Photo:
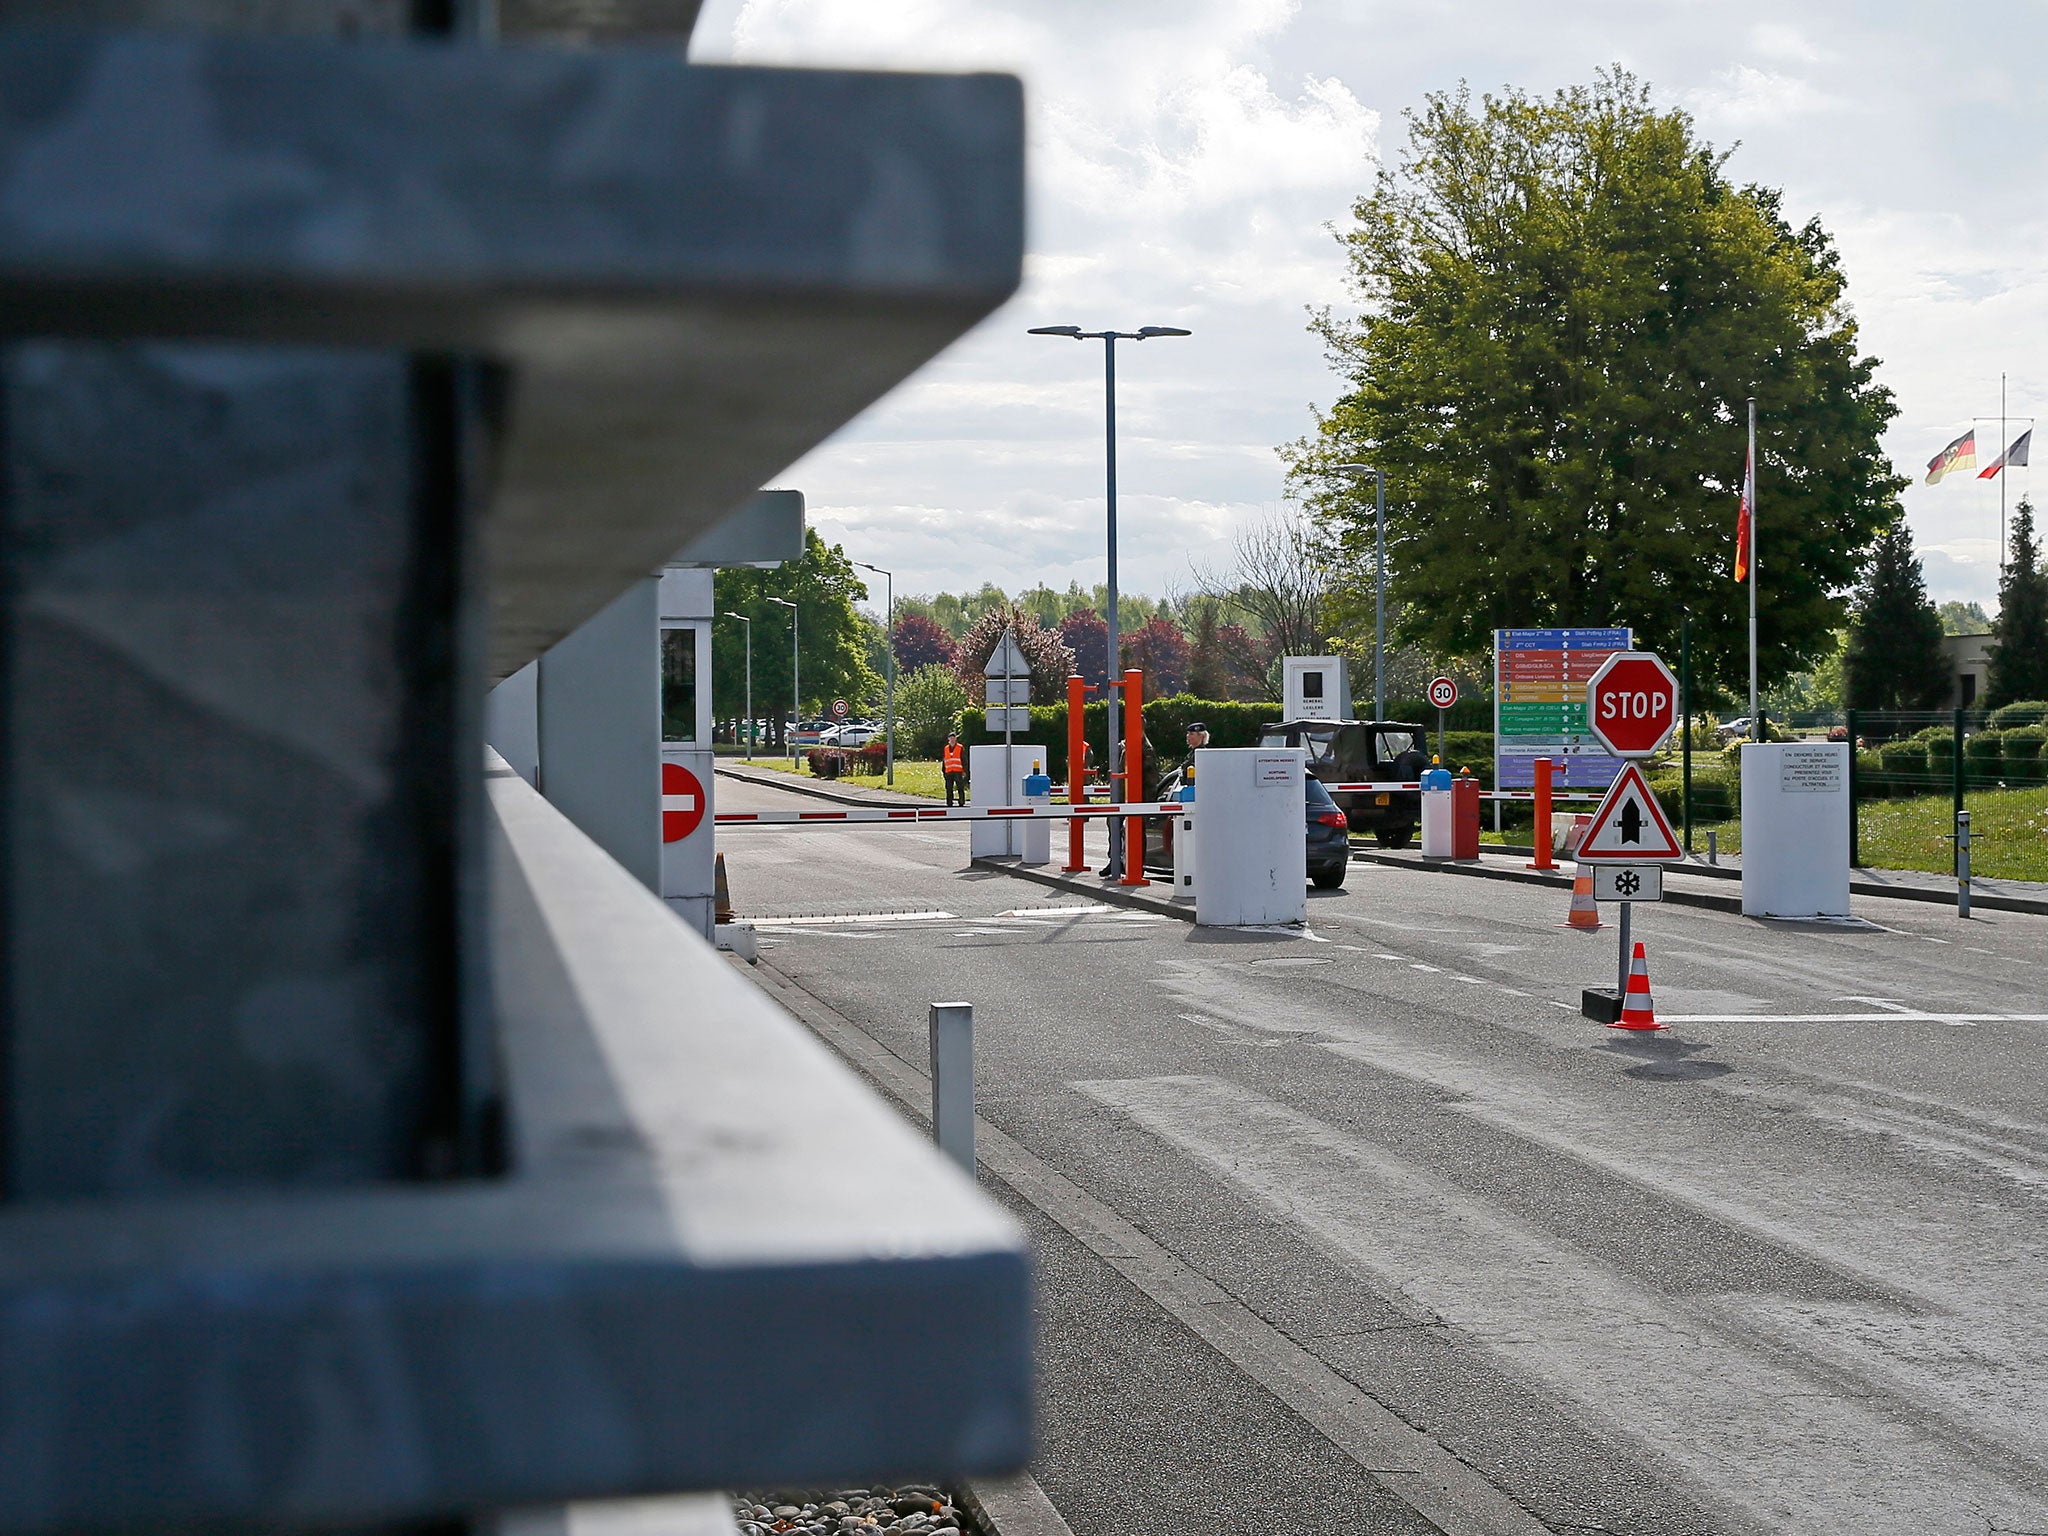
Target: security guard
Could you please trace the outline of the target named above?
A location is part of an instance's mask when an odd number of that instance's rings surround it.
[[[1195,782],[1195,752],[1209,745],[1209,732],[1205,722],[1193,721],[1186,726],[1186,741],[1188,752],[1181,765],[1182,784],[1191,784]]]
[[[965,751],[956,732],[950,732],[943,751],[942,768],[947,806],[966,806],[968,801]]]

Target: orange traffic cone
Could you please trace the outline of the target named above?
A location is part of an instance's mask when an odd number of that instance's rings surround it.
[[[716,924],[731,924],[734,920],[734,913],[731,903],[727,878],[724,852],[717,852],[715,858],[714,920]]]
[[[1582,863],[1575,863],[1575,875],[1569,912],[1566,927],[1597,932],[1602,926],[1597,905],[1594,900],[1591,874]]]
[[[1634,944],[1630,968],[1619,1020],[1608,1027],[1633,1031],[1652,1032],[1666,1028],[1656,1022],[1646,963],[1645,947],[1640,940]]]

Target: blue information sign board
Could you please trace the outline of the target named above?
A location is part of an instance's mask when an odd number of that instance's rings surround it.
[[[1548,756],[1554,764],[1553,786],[1560,789],[1605,791],[1623,766],[1588,730],[1585,715],[1585,686],[1610,654],[1632,648],[1632,631],[1626,626],[1495,630],[1495,698],[1496,786],[1507,790],[1533,786],[1535,759]]]

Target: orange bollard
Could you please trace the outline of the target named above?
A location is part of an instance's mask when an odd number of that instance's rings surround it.
[[[1128,804],[1142,798],[1144,786],[1143,753],[1143,672],[1132,668],[1124,674],[1123,694],[1125,709],[1124,795]],[[1131,817],[1126,819],[1124,869],[1118,884],[1125,886],[1144,886],[1150,883],[1143,873],[1143,818]]]
[[[1070,674],[1067,679],[1067,707],[1068,785],[1070,806],[1079,807],[1085,802],[1085,749],[1084,726],[1086,687],[1082,676]],[[1069,873],[1084,872],[1086,868],[1084,845],[1084,821],[1078,816],[1069,820],[1069,844],[1068,861],[1062,870]]]
[[[1526,867],[1533,870],[1548,871],[1556,868],[1551,849],[1552,783],[1553,764],[1549,758],[1537,758],[1534,763],[1533,797],[1534,817],[1532,839],[1535,857]]]

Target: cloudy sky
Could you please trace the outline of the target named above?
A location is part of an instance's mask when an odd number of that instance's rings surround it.
[[[1189,585],[1189,564],[1227,565],[1231,530],[1283,505],[1276,444],[1300,436],[1339,390],[1304,322],[1304,306],[1349,303],[1332,228],[1403,142],[1403,112],[1457,82],[1549,92],[1618,61],[1693,115],[1708,141],[1737,149],[1732,176],[1782,187],[1794,222],[1816,214],[1839,241],[1864,341],[1902,407],[1886,448],[1916,483],[1906,503],[1935,598],[1995,598],[1998,532],[1996,482],[1919,483],[1930,455],[1998,404],[2002,370],[2013,415],[2048,414],[2048,103],[2041,86],[2048,0],[2009,0],[1956,13],[1898,0],[1814,0],[1795,6],[1724,0],[1587,0],[1564,6],[1483,0],[707,0],[691,48],[699,61],[1011,71],[1025,78],[1030,115],[1030,255],[1019,295],[924,372],[779,479],[806,492],[814,525],[857,558],[896,568],[899,593],[1103,579],[1101,345],[1024,335],[1030,325],[1187,326],[1194,336],[1118,346],[1122,586],[1151,593]],[[1996,420],[1980,426],[1980,458],[1988,464]]]

